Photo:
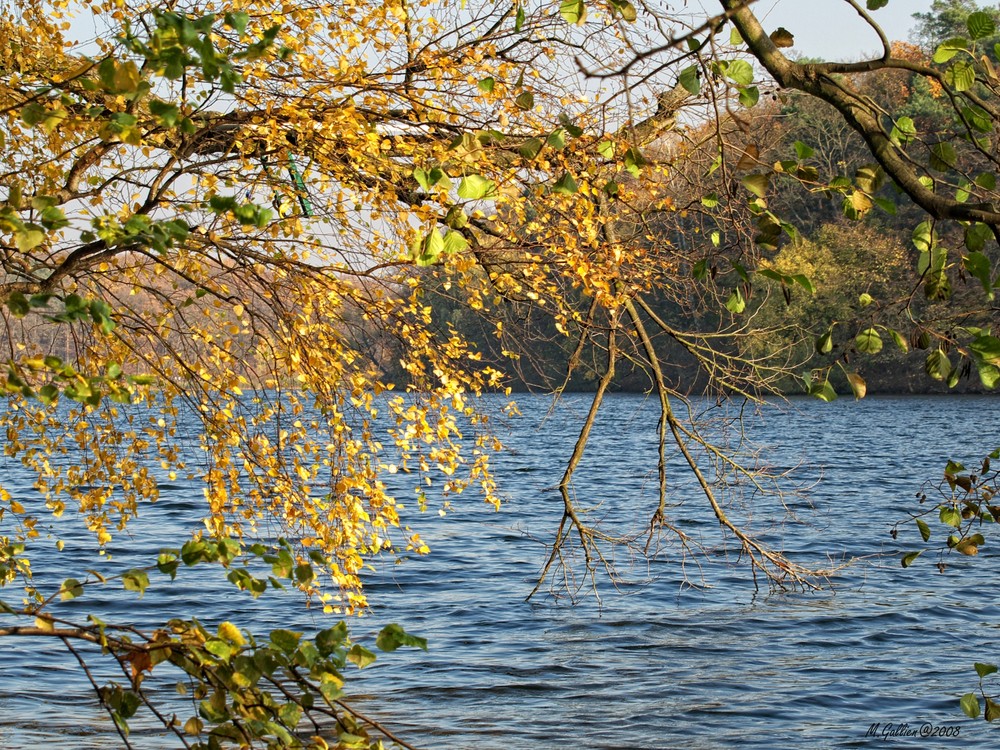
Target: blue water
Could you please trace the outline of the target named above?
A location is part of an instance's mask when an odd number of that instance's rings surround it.
[[[915,494],[952,458],[972,465],[1000,444],[993,418],[998,402],[988,397],[887,397],[827,404],[804,400],[748,418],[742,433],[732,411],[700,402],[710,438],[724,440],[774,473],[794,470],[789,480],[803,492],[773,499],[738,487],[732,515],[806,566],[836,567],[849,558],[863,559],[833,573],[824,591],[757,589],[733,542],[724,538],[677,457],[671,457],[668,517],[705,548],[686,554],[665,534],[652,561],[624,547],[615,549],[616,585],[599,573],[592,588],[576,559],[577,604],[562,586],[546,586],[530,601],[524,600],[534,585],[561,512],[558,481],[588,402],[584,396],[568,396],[546,418],[550,400],[520,398],[522,416],[498,425],[510,450],[497,459],[497,474],[507,501],[498,513],[466,497],[443,519],[432,510],[406,519],[433,549],[429,557],[375,560],[367,582],[372,613],[351,626],[362,642],[391,620],[428,639],[430,651],[398,651],[348,679],[358,705],[421,749],[826,747],[994,747],[1000,729],[961,714],[958,697],[977,688],[974,661],[994,661],[1000,607],[992,593],[997,561],[992,534],[976,560],[947,555],[945,572],[936,571],[937,554],[928,552],[909,570],[899,566],[901,552],[923,546],[911,522],[893,540],[889,527],[917,508]],[[105,748],[119,744],[71,660],[39,643],[0,641],[0,747],[9,750],[46,747]],[[576,478],[576,501],[617,532],[645,529],[656,500],[655,403],[638,395],[610,398]],[[315,631],[331,623],[315,610],[301,610],[293,594],[253,601],[220,582],[183,573],[175,586],[152,588],[143,600],[102,592],[62,606],[66,613],[96,611],[109,621],[124,615],[151,623],[166,606],[175,615],[254,622],[261,633],[278,626]],[[165,489],[162,500],[141,517],[136,538],[115,540],[112,565],[144,563],[146,550],[180,543],[201,495],[196,486],[180,482]],[[36,575],[61,580],[89,542],[81,535],[62,556],[36,562]],[[918,730],[924,724],[957,729],[960,739],[880,738],[887,725]],[[172,747],[170,742],[144,733],[138,722],[139,747]],[[29,481],[15,465],[6,464],[7,484]]]

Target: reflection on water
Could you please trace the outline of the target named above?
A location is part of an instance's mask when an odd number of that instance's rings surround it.
[[[574,608],[547,598],[527,602],[561,507],[555,487],[586,401],[568,396],[552,417],[537,426],[550,402],[521,399],[524,418],[513,420],[497,473],[510,501],[496,514],[470,500],[442,520],[433,512],[409,520],[434,550],[426,559],[376,561],[368,583],[373,615],[354,624],[355,637],[365,638],[390,619],[429,639],[431,651],[388,654],[351,681],[361,707],[423,748],[587,748],[862,747],[875,741],[865,735],[872,723],[955,725],[965,747],[993,747],[996,729],[960,714],[957,698],[977,685],[972,662],[994,659],[989,644],[1000,620],[1000,609],[990,593],[996,560],[988,542],[977,560],[953,560],[942,575],[928,562],[903,570],[899,564],[912,528],[893,541],[888,528],[905,514],[923,480],[937,476],[948,457],[973,461],[1000,444],[1000,435],[969,431],[995,403],[987,398],[874,398],[859,402],[797,402],[789,413],[768,412],[749,432],[775,470],[806,463],[798,477],[812,487],[808,498],[790,498],[790,506],[808,525],[789,522],[779,505],[746,496],[756,526],[799,561],[814,564],[860,555],[869,558],[838,573],[831,592],[756,593],[751,578],[716,541],[715,526],[678,461],[671,462],[671,512],[689,534],[704,537],[712,553],[683,567],[671,548],[655,561],[620,560],[628,584],[617,591],[601,581],[599,605],[590,597]],[[0,748],[26,750],[62,743],[71,734],[73,748],[106,748],[118,742],[95,707],[86,683],[66,657],[38,652],[41,643],[0,642]],[[578,487],[611,527],[623,527],[648,511],[655,498],[655,406],[639,396],[612,397],[577,476]],[[281,596],[255,601],[234,594],[227,584],[185,572],[174,586],[152,589],[142,601],[98,591],[68,605],[112,619],[123,614],[153,624],[161,609],[210,622],[223,619],[252,620],[262,633],[277,625],[315,631],[328,624],[319,613],[305,612]],[[117,540],[113,560],[124,567],[144,559],[149,549],[180,544],[200,490],[178,482],[141,516],[135,541]],[[38,574],[68,575],[90,542],[83,535],[67,544],[67,555],[38,561]],[[936,740],[896,739],[896,746],[936,746]]]

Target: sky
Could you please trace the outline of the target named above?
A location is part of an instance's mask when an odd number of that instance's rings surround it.
[[[857,59],[865,53],[880,50],[879,40],[873,31],[844,0],[758,0],[753,7],[768,32],[782,25],[795,36],[794,50],[805,56],[844,60]],[[871,12],[872,18],[882,26],[890,40],[908,41],[910,29],[915,25],[911,15],[916,12],[925,12],[930,8],[931,0],[890,0],[885,7]]]

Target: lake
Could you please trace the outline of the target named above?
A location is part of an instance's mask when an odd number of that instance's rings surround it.
[[[835,572],[824,591],[757,589],[735,543],[726,540],[676,456],[669,463],[668,519],[704,547],[704,555],[684,554],[666,535],[654,560],[617,550],[617,586],[600,574],[592,588],[583,580],[577,603],[547,585],[528,601],[563,508],[557,485],[589,401],[586,395],[569,395],[550,412],[551,399],[519,397],[522,414],[497,425],[510,450],[497,458],[496,471],[507,501],[499,513],[466,497],[443,519],[433,509],[407,519],[433,549],[426,558],[376,560],[367,581],[372,613],[351,625],[354,639],[370,642],[383,624],[392,620],[429,640],[429,651],[397,650],[347,681],[359,706],[421,749],[592,748],[860,747],[888,743],[900,747],[995,747],[1000,729],[962,715],[957,699],[979,685],[972,663],[996,661],[991,645],[1000,625],[1000,607],[992,593],[997,538],[991,533],[977,558],[946,555],[941,573],[935,551],[903,570],[901,554],[924,546],[912,521],[893,539],[889,528],[919,507],[915,496],[928,479],[936,482],[949,458],[974,466],[1000,443],[993,418],[1000,403],[990,397],[871,397],[861,402],[800,400],[747,417],[744,432],[732,421],[738,411],[700,402],[712,438],[727,439],[772,472],[789,472],[800,491],[778,500],[737,487],[734,515],[801,564],[836,568],[846,559],[864,558]],[[37,639],[0,640],[0,748],[18,750],[58,746],[105,748],[120,744],[77,668],[63,653],[45,653]],[[643,529],[656,503],[655,402],[641,395],[610,396],[575,480],[576,498],[611,530]],[[212,623],[224,619],[256,623],[261,633],[278,626],[316,631],[332,623],[316,611],[301,611],[287,595],[253,601],[214,579],[203,581],[183,572],[174,586],[152,588],[142,600],[106,591],[61,605],[61,613],[96,611],[108,621],[124,615],[154,623],[161,608]],[[141,539],[116,538],[110,552],[118,566],[145,562],[147,550],[181,543],[202,495],[196,484],[180,482],[164,486],[161,500],[140,518]],[[36,575],[61,580],[91,542],[71,532],[63,558],[33,560]],[[10,462],[0,465],[6,485],[26,491],[31,479]],[[168,741],[145,735],[140,721],[134,736],[139,747],[173,747]],[[918,736],[935,728],[952,738]],[[940,524],[934,521],[932,542],[941,540]]]

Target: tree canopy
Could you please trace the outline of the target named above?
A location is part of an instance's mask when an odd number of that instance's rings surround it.
[[[754,536],[723,493],[735,475],[764,493],[778,491],[771,476],[741,462],[688,415],[691,391],[759,403],[795,377],[816,397],[833,398],[829,361],[813,367],[814,352],[833,355],[859,398],[866,384],[851,362],[882,350],[883,339],[927,349],[926,374],[951,385],[973,367],[987,388],[1000,381],[1000,345],[991,318],[1000,217],[996,192],[998,96],[994,15],[968,7],[961,26],[936,5],[920,32],[936,49],[894,48],[876,22],[883,0],[844,4],[878,31],[884,49],[872,59],[846,63],[795,59],[792,34],[763,26],[752,2],[721,0],[713,15],[627,1],[311,3],[179,2],[128,7],[117,0],[52,4],[13,0],[0,12],[0,186],[0,295],[6,368],[5,453],[38,477],[30,497],[0,485],[0,586],[23,588],[23,602],[1,604],[17,624],[0,628],[2,635],[36,634],[101,643],[133,676],[100,694],[125,738],[128,719],[146,699],[139,677],[166,660],[198,681],[205,694],[197,717],[165,727],[190,746],[313,743],[294,734],[304,714],[336,717],[344,744],[364,730],[339,701],[343,664],[374,658],[336,625],[311,641],[277,630],[263,647],[230,622],[213,634],[197,623],[177,621],[149,636],[61,619],[57,603],[109,582],[95,573],[58,582],[35,580],[30,567],[67,512],[81,516],[100,547],[121,533],[167,477],[195,477],[204,485],[203,525],[183,545],[114,580],[135,592],[192,564],[220,564],[235,587],[259,596],[271,585],[296,585],[333,615],[362,611],[367,603],[358,576],[369,556],[428,549],[406,524],[411,507],[447,509],[452,497],[472,488],[499,504],[489,456],[500,447],[475,397],[506,386],[502,368],[528,368],[531,339],[543,335],[564,352],[565,372],[545,377],[557,393],[584,369],[596,393],[560,485],[564,512],[539,584],[577,547],[591,576],[611,566],[617,543],[649,550],[654,537],[690,544],[668,515],[668,456],[682,455],[720,525],[754,569],[778,584],[818,585],[825,571],[804,569]],[[760,314],[765,300],[809,297],[820,274],[785,262],[806,257],[794,220],[778,208],[793,190],[808,201],[835,199],[852,222],[908,204],[920,213],[911,234],[918,283],[930,307],[867,288],[868,300],[814,331],[782,315]],[[604,396],[625,367],[660,403],[657,501],[629,536],[602,533],[574,499],[573,474]],[[871,157],[820,160],[807,135],[769,144],[753,122],[773,122],[783,105],[808,110],[859,139]],[[481,347],[440,310],[444,304],[479,315],[501,358],[486,365]],[[931,128],[898,96],[901,84],[920,91],[939,117]],[[390,626],[377,644],[389,650],[422,642]],[[394,497],[386,488],[386,474],[411,477],[412,497]],[[249,705],[238,690],[249,686],[270,696]],[[194,441],[202,460],[192,464],[184,441]],[[977,296],[953,292],[968,280]]]

